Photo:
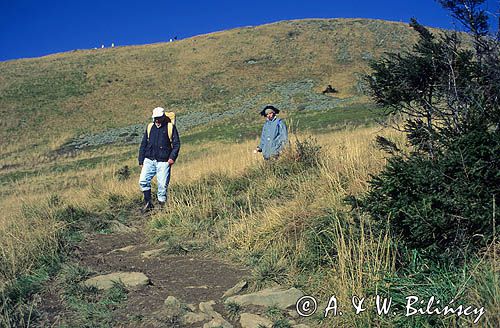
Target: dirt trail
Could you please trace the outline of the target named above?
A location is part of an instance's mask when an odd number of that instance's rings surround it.
[[[75,253],[76,261],[80,266],[89,268],[100,275],[118,271],[133,272],[142,272],[151,280],[150,284],[137,290],[130,290],[127,295],[127,299],[124,304],[113,312],[114,327],[182,327],[178,325],[161,325],[154,317],[164,304],[164,300],[169,296],[174,296],[184,303],[197,305],[201,302],[212,300],[217,302],[215,309],[223,315],[224,311],[221,300],[223,293],[245,277],[248,273],[245,269],[234,266],[212,257],[198,253],[188,253],[184,255],[157,254],[147,258],[143,256],[143,252],[160,249],[162,245],[151,245],[140,228],[132,232],[124,232],[108,234],[96,234],[88,236],[79,246]],[[64,317],[64,307],[58,302],[54,300],[60,296],[47,292],[42,310],[46,318],[45,323],[51,325],[58,326],[59,316]],[[189,326],[191,327],[203,327],[203,323]],[[118,249],[130,246],[126,251],[117,251]],[[141,318],[139,323],[136,318]]]

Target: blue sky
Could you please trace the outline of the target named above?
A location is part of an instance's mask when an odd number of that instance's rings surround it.
[[[407,1],[403,0],[382,0],[378,1],[356,0],[337,1],[333,0],[314,1],[310,0],[266,1],[260,0],[232,1],[228,0],[204,1],[160,1],[144,0],[100,1],[90,0],[84,1],[0,0],[0,61],[20,58],[35,57],[77,49],[90,49],[102,45],[109,46],[113,43],[118,46],[145,44],[167,41],[175,36],[180,39],[198,35],[242,26],[259,25],[283,20],[307,18],[372,18],[408,22],[410,17],[416,17],[422,24],[435,27],[453,28],[453,21],[448,12],[444,11],[436,1],[430,0]],[[496,11],[498,0],[487,0],[486,4],[492,12]]]

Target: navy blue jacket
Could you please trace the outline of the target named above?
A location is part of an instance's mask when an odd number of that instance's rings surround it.
[[[160,162],[165,162],[169,159],[176,160],[180,149],[180,140],[175,124],[173,127],[172,136],[172,140],[171,144],[168,135],[167,124],[165,123],[158,129],[154,123],[151,129],[149,139],[147,133],[147,127],[140,146],[138,160],[140,165],[142,165],[145,158],[152,160],[156,160]]]

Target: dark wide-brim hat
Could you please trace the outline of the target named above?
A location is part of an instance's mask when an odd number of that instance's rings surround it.
[[[267,109],[269,109],[273,111],[274,111],[275,114],[279,114],[280,110],[275,107],[271,105],[268,105],[266,106],[261,110],[260,115],[265,116],[266,116],[266,113],[265,113]]]

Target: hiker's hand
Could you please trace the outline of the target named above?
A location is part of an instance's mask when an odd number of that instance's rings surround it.
[[[139,164],[139,167],[142,168],[144,166],[141,164]]]
[[[253,151],[254,154],[257,154],[258,152],[257,148],[256,150],[255,148]]]
[[[168,159],[168,162],[171,167],[175,162],[173,159]]]

